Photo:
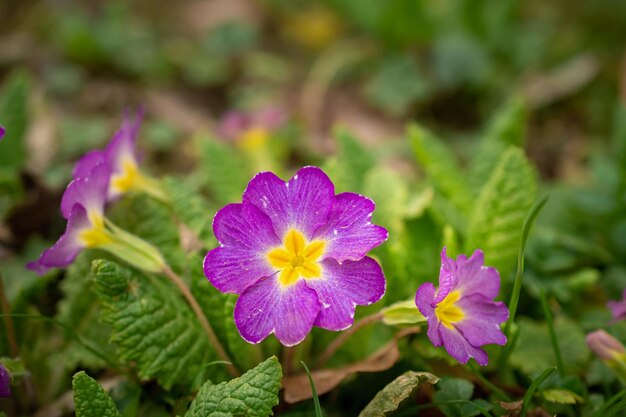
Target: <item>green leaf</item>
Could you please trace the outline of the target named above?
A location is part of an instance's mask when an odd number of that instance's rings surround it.
[[[471,162],[469,177],[472,190],[475,195],[479,193],[483,185],[487,182],[501,157],[504,152],[511,146],[523,147],[526,135],[527,113],[527,109],[523,102],[514,96],[499,112],[498,111],[488,125],[476,150],[475,155]]]
[[[387,168],[381,167],[376,167],[368,172],[365,176],[363,190],[363,194],[375,202],[376,206],[372,219],[373,223],[381,225],[388,229],[392,235],[402,229],[402,223],[408,212],[408,186],[404,178],[399,174]]]
[[[163,277],[142,274],[134,270],[123,268],[112,262],[100,260],[93,263],[93,273],[95,277],[95,288],[102,305],[101,318],[113,327],[111,342],[117,345],[119,355],[121,359],[136,365],[140,379],[156,378],[163,387],[169,388],[176,384],[191,386],[202,376],[203,370],[201,365],[215,358],[211,356],[211,349],[203,332],[195,316],[179,294]]]
[[[336,158],[329,163],[325,168],[335,185],[337,193],[346,191],[355,192],[361,192],[365,179],[366,174],[375,163],[375,159],[371,152],[364,147],[358,139],[347,130],[343,128],[339,128],[335,130],[334,134],[338,147],[338,153]]]
[[[388,307],[382,309],[381,312],[383,315],[383,322],[388,325],[412,324],[413,325],[426,322],[426,318],[418,310],[414,300],[409,300],[397,302]]]
[[[465,176],[461,171],[458,165],[455,155],[437,138],[432,133],[417,125],[410,125],[408,131],[408,135],[415,153],[416,158],[426,173],[437,189],[448,199],[453,203],[456,208],[462,212],[468,211],[472,204],[472,199]]]
[[[196,236],[208,247],[215,246],[216,242],[213,236],[212,229],[212,221],[215,213],[210,209],[209,205],[203,197],[195,190],[181,180],[168,177],[165,181],[173,212],[177,219],[184,223],[191,231],[195,232]]]
[[[466,252],[470,253],[479,247],[485,254],[485,264],[496,267],[503,276],[507,276],[515,264],[524,219],[535,198],[537,186],[535,171],[520,149],[512,147],[504,153],[489,180],[483,188],[474,206],[469,225],[466,247]]]
[[[26,158],[26,147],[24,141],[25,134],[28,123],[28,104],[29,82],[26,76],[20,72],[15,72],[8,78],[0,100],[0,122],[6,129],[5,137],[0,142],[0,169],[15,172],[21,169],[24,165]]]
[[[209,416],[222,417],[236,416],[261,417],[272,415],[272,408],[279,403],[278,393],[282,377],[282,370],[277,358],[273,356],[241,376],[230,381],[214,385],[210,382],[202,386],[185,417],[205,417]]]
[[[466,401],[471,399],[474,391],[474,386],[471,382],[464,379],[456,378],[443,378],[437,386],[437,391],[433,396],[433,400],[438,403],[450,401],[464,400]],[[470,404],[450,404],[440,406],[441,411],[448,417],[462,417],[480,414],[478,409]]]
[[[561,404],[573,404],[580,403],[584,402],[583,398],[577,394],[569,390],[565,389],[548,389],[541,392],[544,399],[550,402]]]
[[[83,371],[74,375],[72,383],[74,401],[75,405],[76,417],[121,417],[112,399],[104,389],[99,385],[97,381],[90,377]]]
[[[410,397],[418,387],[424,384],[436,384],[440,379],[434,375],[426,372],[420,372],[408,371],[394,380],[379,392],[376,395],[372,400],[359,415],[359,417],[381,417],[398,409],[401,403]]]
[[[520,328],[518,340],[509,360],[510,365],[529,375],[540,372],[549,367],[557,365],[551,345],[547,325],[526,319],[517,321]],[[582,369],[587,364],[589,357],[589,351],[585,342],[585,334],[578,324],[568,319],[558,318],[555,322],[555,329],[562,355],[565,362],[565,367],[568,372],[576,372]]]
[[[202,136],[198,138],[198,142],[200,155],[200,171],[204,183],[209,189],[214,200],[220,205],[236,202],[240,201],[243,192],[250,178],[244,159],[233,147],[214,138],[210,138]]]

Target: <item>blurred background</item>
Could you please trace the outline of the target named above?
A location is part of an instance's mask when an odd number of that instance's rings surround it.
[[[292,168],[316,163],[333,173],[338,188],[359,191],[366,187],[341,181],[335,154],[357,152],[351,161],[364,173],[374,163],[385,167],[379,181],[384,189],[395,177],[415,185],[402,201],[401,215],[417,217],[424,177],[404,133],[407,124],[414,121],[436,133],[451,148],[463,168],[481,156],[480,139],[505,117],[516,120],[509,142],[523,146],[552,197],[528,250],[527,289],[531,297],[521,309],[531,317],[541,317],[537,310],[539,289],[548,288],[575,319],[580,319],[576,300],[593,299],[603,309],[605,300],[619,298],[626,273],[626,0],[438,0],[181,0],[174,2],[102,0],[0,0],[0,123],[9,129],[0,147],[0,264],[6,283],[13,310],[39,313],[69,323],[81,314],[57,304],[60,299],[83,291],[62,283],[57,274],[41,279],[23,268],[64,230],[57,207],[77,159],[90,149],[102,148],[119,126],[125,109],[145,108],[146,116],[139,139],[150,172],[180,176],[181,182],[207,195],[212,210],[238,198],[251,174],[232,171],[277,170],[285,179]],[[406,246],[428,254],[411,253],[401,272],[390,270],[404,280],[392,285],[385,303],[406,299],[415,288],[415,279],[433,279],[442,235],[435,212],[431,217],[408,221]],[[250,157],[244,170],[227,148],[234,141],[222,129],[230,114],[260,114],[271,110],[279,121],[270,157],[259,150],[253,136],[241,148]],[[36,326],[22,339],[36,341],[23,355],[35,358],[51,350],[71,370],[84,359],[36,335]],[[336,136],[338,125],[376,158],[364,157]],[[530,359],[538,357],[531,337],[516,366],[531,373]],[[604,314],[581,319],[585,331],[606,321]],[[394,224],[398,211],[389,200],[382,214]],[[41,384],[42,398],[54,398],[62,389]],[[48,364],[50,373],[67,385],[63,372]],[[89,339],[89,315],[79,329]],[[595,285],[604,287],[605,293],[584,294]]]

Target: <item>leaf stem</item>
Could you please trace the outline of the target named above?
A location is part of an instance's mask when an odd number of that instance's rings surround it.
[[[162,272],[177,286],[195,314],[210,342],[218,355],[223,361],[228,362],[227,368],[229,373],[234,377],[240,376],[239,372],[234,366],[232,361],[221,344],[199,304],[187,286],[179,276],[167,265],[165,265]]]
[[[12,319],[11,318],[11,309],[5,291],[2,275],[0,273],[0,305],[3,316],[5,326],[6,330],[7,339],[9,344],[11,356],[14,357],[19,357],[19,350],[15,331]]]
[[[320,356],[317,362],[317,367],[320,368],[324,366],[327,362],[335,353],[353,334],[366,325],[382,320],[383,316],[382,312],[377,312],[373,314],[365,317],[355,322],[353,326],[342,333],[340,333],[338,337],[331,342]]]
[[[546,195],[535,202],[535,203],[531,208],[524,221],[522,231],[522,236],[518,253],[518,262],[516,275],[514,285],[509,304],[510,315],[508,320],[504,326],[504,333],[508,336],[510,328],[510,324],[514,322],[519,300],[521,290],[524,267],[524,257],[526,242],[531,228],[535,219],[550,197]]]

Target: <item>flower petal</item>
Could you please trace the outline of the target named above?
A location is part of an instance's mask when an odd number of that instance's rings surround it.
[[[218,248],[211,250],[206,256],[204,262],[204,273],[212,284],[221,291],[241,294],[244,290],[262,278],[274,274],[277,270],[269,264],[267,254],[270,249],[281,245],[280,241],[274,233],[270,219],[254,206],[247,204],[229,204],[216,213],[213,223],[214,232],[220,244]]]
[[[372,249],[384,242],[389,237],[386,229],[371,223],[371,219],[375,206],[374,201],[355,193],[342,193],[336,196],[327,223],[319,228],[315,233],[315,239],[326,239],[327,245],[324,258],[331,258],[341,263],[346,260],[356,261],[362,258]]]
[[[136,149],[136,139],[143,119],[144,113],[142,109],[140,109],[133,120],[125,113],[124,119],[120,128],[109,142],[105,150],[106,155],[106,159],[115,173],[123,172],[124,168],[124,162],[128,159],[136,162],[140,159]]]
[[[613,322],[618,321],[626,318],[626,289],[625,289],[622,296],[622,300],[615,301],[611,301],[607,302],[607,306],[611,311],[613,318]]]
[[[242,337],[250,343],[258,343],[274,332],[280,342],[286,346],[292,346],[301,342],[310,331],[320,309],[320,303],[314,291],[307,287],[303,279],[285,288],[278,283],[278,273],[270,277],[262,279],[244,291],[237,301],[234,312],[235,323]]]
[[[93,150],[88,152],[79,160],[74,169],[73,174],[73,178],[79,178],[89,176],[94,168],[99,165],[106,163],[106,155],[104,151],[100,150]]]
[[[486,366],[488,363],[488,357],[486,352],[481,348],[473,346],[469,342],[460,331],[454,328],[451,329],[442,325],[439,328],[439,332],[445,348],[447,352],[461,363],[466,364],[472,356],[479,365]]]
[[[419,287],[416,293],[415,302],[418,309],[427,319],[428,325],[427,335],[435,347],[440,347],[443,343],[439,331],[441,324],[437,317],[433,306],[436,292],[434,285],[430,282],[426,282]]]
[[[243,202],[254,205],[269,217],[272,221],[276,235],[282,238],[291,228],[295,228],[306,236],[307,240],[311,241],[316,229],[327,222],[334,201],[334,186],[328,177],[319,167],[303,167],[286,183],[270,171],[257,174],[250,182],[243,196]]]
[[[492,301],[481,294],[474,294],[474,295],[463,297],[457,302],[458,307],[463,311],[465,317],[460,321],[453,325],[461,331],[470,344],[477,346],[488,344],[506,345],[507,340],[506,336],[501,332],[500,324],[508,319],[509,313],[508,309],[504,303]]]
[[[54,245],[43,252],[38,260],[27,264],[27,268],[35,271],[41,274],[53,267],[64,267],[72,263],[81,250],[84,248],[84,244],[80,241],[79,236],[80,232],[91,227],[91,224],[88,218],[85,210],[80,204],[76,204],[73,208],[69,218],[66,230]]]
[[[446,256],[446,247],[441,252],[442,266],[440,277],[439,290],[443,295],[445,289],[449,286],[451,290],[459,290],[463,296],[479,293],[488,298],[494,298],[498,296],[500,288],[500,277],[498,272],[495,268],[484,266],[484,255],[482,251],[477,248],[469,259],[464,255],[458,255],[456,261]],[[437,302],[444,298],[438,292]],[[447,275],[451,275],[453,279],[449,279]]]
[[[108,164],[101,164],[94,167],[88,176],[78,178],[70,182],[63,195],[61,205],[61,211],[64,218],[68,219],[72,212],[73,208],[76,204],[82,205],[86,210],[88,214],[95,214],[102,215],[106,201],[110,176],[111,173]]]
[[[322,304],[322,308],[313,325],[330,330],[344,330],[353,324],[356,305],[369,305],[381,299],[385,292],[386,282],[380,265],[373,259],[368,256],[356,262],[347,261],[341,265],[331,258],[322,262],[322,277],[305,280],[306,284],[317,293],[317,297]]]

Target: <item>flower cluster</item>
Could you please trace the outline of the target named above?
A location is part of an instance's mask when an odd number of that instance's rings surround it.
[[[460,362],[465,364],[472,357],[481,365],[488,365],[488,356],[481,346],[488,344],[505,345],[507,340],[500,328],[500,324],[508,319],[509,311],[504,303],[493,301],[500,289],[500,279],[498,271],[494,268],[484,266],[484,254],[477,249],[469,259],[464,255],[459,255],[456,261],[448,257],[444,248],[441,254],[441,265],[438,290],[432,283],[425,283],[418,288],[415,298],[415,302],[419,310],[428,320],[428,337],[437,348],[443,345],[448,353]]]
[[[122,258],[139,267],[150,270],[159,270],[162,264],[162,259],[158,251],[139,239],[117,228],[105,218],[104,213],[106,203],[131,190],[143,190],[154,195],[152,182],[138,170],[138,158],[135,143],[142,116],[140,112],[133,121],[126,117],[121,127],[104,150],[97,150],[87,153],[77,164],[73,173],[74,178],[64,192],[61,203],[61,214],[68,221],[65,232],[54,245],[43,252],[37,261],[31,262],[26,267],[41,274],[54,267],[65,267],[71,263],[84,248],[101,248],[117,255],[123,255]]]
[[[214,287],[223,292],[240,294],[234,310],[235,323],[242,337],[250,343],[258,343],[273,332],[283,345],[290,346],[300,343],[314,326],[330,330],[342,330],[352,325],[356,305],[366,305],[378,301],[385,293],[385,280],[381,268],[376,261],[365,255],[388,238],[387,230],[370,222],[375,205],[370,199],[354,193],[335,194],[333,183],[321,169],[314,167],[301,168],[287,183],[270,172],[260,173],[251,180],[243,195],[242,203],[226,205],[214,217],[213,227],[220,246],[206,254],[203,271]]]

